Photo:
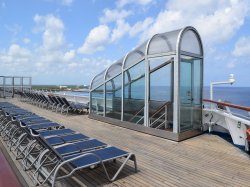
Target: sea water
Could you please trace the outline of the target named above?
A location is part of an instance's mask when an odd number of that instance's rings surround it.
[[[249,107],[250,107],[250,87],[233,87],[235,86],[227,87],[216,87],[216,85],[213,89],[213,96],[214,100],[220,100],[228,102],[233,104],[238,105]],[[158,91],[151,92],[153,93],[152,97],[161,99],[162,100],[166,98],[169,98],[168,92],[168,88],[162,87],[156,87],[158,88],[153,88]],[[81,96],[86,97],[90,96],[88,92],[63,92],[63,94],[73,96]],[[203,94],[203,98],[205,99],[209,99],[210,97],[210,88],[208,87],[204,87]],[[132,90],[134,91],[133,95],[135,96],[133,97],[140,97],[141,93],[144,89],[139,89],[137,90]]]
[[[250,87],[235,87],[231,86],[233,87],[214,87],[213,89],[214,93],[213,94],[214,100],[220,100],[229,102],[233,104],[238,105],[249,107],[250,107]],[[210,98],[210,92],[209,87],[204,87],[204,93],[203,91],[204,98]]]

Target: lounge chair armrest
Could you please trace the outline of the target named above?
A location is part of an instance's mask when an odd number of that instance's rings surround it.
[[[26,126],[27,125],[21,122],[20,123],[20,127],[25,128]]]
[[[38,132],[32,129],[30,129],[30,134],[34,137],[39,137],[40,135]]]
[[[56,181],[57,174],[62,166],[66,164],[68,164],[68,163],[73,161],[84,157],[87,156],[91,155],[96,157],[104,167],[105,169],[105,173],[107,174],[106,168],[105,167],[103,163],[101,158],[97,155],[93,153],[86,153],[81,155],[80,155],[70,159],[64,161],[60,164],[59,164],[55,170],[54,175],[53,181],[52,183],[52,187],[56,186],[55,185],[55,181]],[[76,168],[72,170],[69,174],[68,174],[64,176],[58,178],[61,179],[71,175],[77,170],[84,168],[82,167],[78,168]],[[110,180],[109,176],[108,177]],[[88,167],[87,165],[86,167]]]
[[[97,157],[100,162],[102,162],[102,159],[97,155],[93,153],[84,153],[86,154],[82,154],[73,158],[66,160],[60,164],[65,164],[70,162],[84,157],[87,156],[91,155]]]

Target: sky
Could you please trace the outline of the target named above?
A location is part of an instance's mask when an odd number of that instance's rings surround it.
[[[235,86],[250,86],[250,0],[139,0],[34,0],[0,0],[0,75],[31,76],[33,84],[80,84],[88,85],[93,77],[140,44],[155,34],[182,28],[189,25],[195,27],[200,34],[203,42],[205,55],[204,62],[204,84],[208,86],[211,81],[226,81],[231,73],[235,74],[236,81]]]

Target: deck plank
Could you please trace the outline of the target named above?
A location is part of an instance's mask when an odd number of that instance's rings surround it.
[[[129,163],[122,173],[118,180],[112,183],[108,182],[101,167],[91,170],[85,170],[77,172],[73,177],[62,182],[58,182],[59,186],[141,186],[232,186],[246,186],[250,184],[250,160],[249,156],[219,137],[215,135],[204,134],[178,143],[161,138],[112,125],[90,119],[85,115],[67,116],[48,111],[26,103],[20,102],[15,99],[9,101],[17,105],[49,119],[62,124],[86,135],[100,140],[128,151],[136,154],[137,158],[139,172],[133,173],[133,164]],[[108,169],[113,172],[117,169],[117,164],[111,164]]]

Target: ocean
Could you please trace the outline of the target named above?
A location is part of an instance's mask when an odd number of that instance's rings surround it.
[[[220,100],[229,102],[233,104],[238,105],[249,107],[250,107],[250,87],[233,87],[235,86],[227,87],[216,87],[216,85],[213,89],[214,93],[213,94],[214,100]],[[210,98],[210,88],[208,87],[204,87],[203,96],[208,99]]]
[[[214,86],[213,90],[214,92],[214,96],[213,94],[214,100],[220,100],[229,102],[233,104],[238,105],[250,107],[250,87],[233,87],[235,86],[227,87],[218,87]],[[66,94],[64,95],[77,96],[81,96],[88,97],[90,93],[86,92],[62,92]],[[166,97],[166,93],[164,90],[166,89],[163,87],[159,87],[155,90],[157,90],[157,97],[160,98],[164,98]],[[210,97],[210,88],[207,86],[205,86],[203,92],[203,98],[205,99],[209,99]],[[140,95],[138,90],[137,94]]]

